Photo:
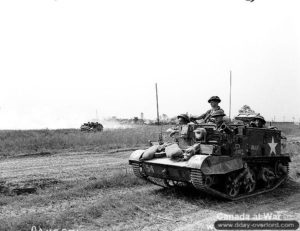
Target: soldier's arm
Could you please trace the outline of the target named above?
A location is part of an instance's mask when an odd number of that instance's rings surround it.
[[[186,149],[186,153],[192,153],[190,152],[194,153],[200,150],[200,143],[197,143],[193,145]]]
[[[200,149],[200,143],[197,143],[190,147],[185,150],[184,157],[183,159],[186,160],[190,159],[191,157],[197,153]]]
[[[200,118],[198,119],[204,119],[209,113],[210,115],[210,110],[209,110],[198,117]]]
[[[193,116],[193,119],[200,120],[200,119],[204,119],[210,112],[210,110],[209,110],[203,114],[199,116]]]
[[[171,137],[177,133],[179,133],[179,127],[172,127],[174,128],[170,128],[166,131],[169,132],[169,136]]]

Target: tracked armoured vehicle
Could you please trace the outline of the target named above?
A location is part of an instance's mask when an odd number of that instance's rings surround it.
[[[80,130],[80,131],[85,132],[99,132],[103,131],[103,125],[101,123],[95,122],[87,122],[89,123],[85,123],[81,125]]]
[[[173,160],[166,157],[164,151],[157,152],[151,160],[143,160],[143,155],[146,150],[138,150],[132,153],[129,160],[129,164],[132,165],[133,171],[136,176],[161,186],[166,187],[191,185],[202,192],[230,200],[236,200],[252,196],[271,191],[276,188],[288,178],[290,157],[285,150],[285,143],[286,139],[281,135],[281,131],[275,128],[261,128],[251,127],[249,123],[252,117],[247,115],[238,115],[239,123],[227,125],[222,125],[220,129],[215,129],[214,126],[207,124],[192,124],[184,125],[180,131],[180,138],[175,140],[184,151],[190,145],[199,145],[199,151],[186,161]],[[199,127],[205,129],[207,135],[201,140],[196,140],[193,131]]]

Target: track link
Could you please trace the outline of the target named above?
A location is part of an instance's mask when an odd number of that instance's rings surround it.
[[[191,170],[191,182],[195,188],[199,190],[208,194],[212,195],[225,199],[229,200],[234,201],[247,198],[261,194],[272,191],[278,187],[280,185],[288,178],[288,174],[281,179],[271,188],[267,189],[263,189],[255,191],[252,193],[246,194],[242,194],[238,196],[234,197],[232,197],[224,193],[214,189],[205,185],[203,180],[205,176],[199,169],[195,169]],[[287,162],[287,168],[289,167]]]
[[[168,186],[165,181],[165,180],[158,178],[148,176],[144,174],[141,167],[139,163],[132,163],[132,167],[134,175],[138,177],[139,178],[141,178],[153,184],[163,187],[168,187]]]
[[[287,176],[289,176],[289,163],[288,163],[283,164],[287,167]]]
[[[228,200],[234,201],[247,198],[258,195],[268,192],[272,191],[275,189],[285,181],[287,180],[289,171],[289,165],[287,162],[285,165],[287,168],[287,174],[277,181],[277,182],[273,187],[266,189],[260,189],[248,194],[241,194],[235,197],[232,197],[223,192],[219,191],[208,186],[204,183],[205,176],[200,169],[191,169],[190,178],[191,178],[190,183],[197,189],[202,192],[218,197]],[[153,184],[157,185],[161,187],[171,187],[167,184],[166,179],[164,179],[148,176],[144,173],[139,163],[132,163],[133,172],[136,176],[145,180]]]
[[[192,169],[191,172],[191,182],[196,189],[203,191],[205,191],[206,188],[205,187],[203,181],[203,176],[204,176],[202,172],[200,171],[202,170],[196,169]]]
[[[134,175],[140,178],[145,178],[145,175],[141,172],[141,168],[139,163],[132,163],[132,166]]]

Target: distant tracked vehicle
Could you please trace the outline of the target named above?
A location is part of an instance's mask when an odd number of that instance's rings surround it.
[[[87,123],[83,123],[85,124],[81,125],[80,130],[83,132],[99,132],[103,131],[103,125],[101,123],[95,122],[89,122]]]

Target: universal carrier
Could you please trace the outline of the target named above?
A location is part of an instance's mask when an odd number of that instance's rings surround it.
[[[128,162],[132,166],[134,174],[138,177],[164,187],[183,186],[191,185],[201,191],[216,196],[231,200],[235,200],[240,199],[270,191],[276,188],[288,178],[290,157],[285,151],[285,138],[281,136],[281,131],[275,128],[257,128],[249,126],[250,117],[246,116],[241,116],[237,119],[243,120],[242,124],[223,125],[221,131],[214,128],[214,126],[206,124],[196,124],[184,125],[180,132],[180,136],[177,141],[183,150],[188,146],[199,142],[200,150],[187,161],[181,161],[175,160],[165,157],[164,152],[156,153],[153,159],[149,160],[141,160],[145,150],[138,150],[132,153]],[[196,141],[193,131],[199,127],[206,129],[206,138],[200,141]]]

